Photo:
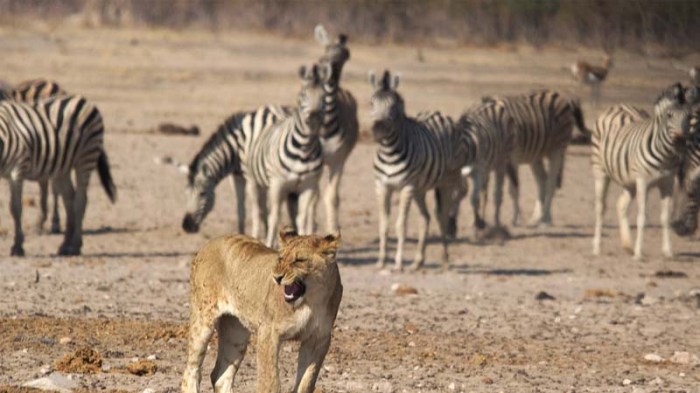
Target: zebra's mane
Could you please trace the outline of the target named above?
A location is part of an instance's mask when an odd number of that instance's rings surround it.
[[[239,125],[244,117],[250,113],[242,111],[241,112],[237,112],[228,117],[223,123],[219,125],[217,131],[212,134],[192,160],[189,166],[188,175],[188,183],[191,187],[194,183],[194,179],[199,169],[200,164],[210,153],[218,148],[223,143],[225,143],[226,136],[230,131],[231,125]]]

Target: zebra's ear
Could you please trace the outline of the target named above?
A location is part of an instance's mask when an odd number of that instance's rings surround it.
[[[376,75],[373,69],[368,72],[368,82],[369,82],[371,86],[376,87]]]
[[[383,74],[382,78],[380,82],[380,86],[377,86],[382,89],[387,90],[390,88],[391,84],[391,75],[389,71],[385,70]]]
[[[391,88],[392,90],[396,90],[398,88],[400,79],[400,74],[395,74],[392,79]]]
[[[314,30],[314,34],[316,39],[321,45],[325,46],[329,44],[329,40],[328,35],[323,25],[320,24],[316,26]]]

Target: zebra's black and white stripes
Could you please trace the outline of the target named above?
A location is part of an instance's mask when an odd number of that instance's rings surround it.
[[[24,255],[23,245],[24,237],[21,225],[22,204],[21,200],[23,180],[43,181],[48,179],[63,198],[67,219],[64,241],[58,251],[59,255],[79,255],[82,247],[82,223],[87,203],[87,188],[91,172],[97,168],[103,186],[112,202],[116,197],[116,189],[113,183],[103,145],[104,126],[99,110],[78,95],[46,99],[30,105],[11,101],[0,102],[0,173],[11,182],[11,210],[15,225],[15,236],[11,254]],[[73,171],[77,183],[74,188],[71,177]]]
[[[315,36],[317,40],[324,48],[324,54],[319,60],[319,65],[329,65],[332,71],[330,79],[324,84],[325,98],[325,112],[323,124],[321,131],[321,142],[323,149],[324,165],[328,170],[329,180],[324,192],[325,207],[328,232],[332,233],[339,230],[339,223],[338,219],[340,202],[339,191],[345,164],[348,157],[356,145],[359,133],[359,127],[356,100],[350,92],[340,87],[340,80],[344,65],[350,57],[350,53],[347,47],[347,37],[341,34],[337,36],[335,40],[331,40],[323,26],[318,25],[315,30]]]
[[[237,197],[238,227],[239,233],[245,233],[246,211],[245,207],[246,183],[244,176],[247,156],[253,142],[270,126],[289,114],[290,109],[283,107],[270,105],[261,107],[253,111],[235,113],[224,121],[196,155],[187,168],[188,178],[186,191],[187,199],[187,207],[182,226],[185,231],[189,233],[197,232],[203,220],[213,207],[215,200],[215,189],[221,180],[230,175],[233,187]],[[254,232],[259,231],[254,227]]]
[[[399,80],[397,76],[392,77],[387,70],[379,79],[370,73],[370,82],[374,89],[371,100],[372,106],[371,118],[373,136],[378,145],[374,159],[374,173],[380,213],[379,226],[380,247],[377,266],[381,268],[385,264],[388,226],[392,193],[397,190],[400,194],[399,211],[396,227],[398,241],[395,262],[395,269],[402,269],[407,215],[411,201],[416,201],[422,220],[417,251],[412,267],[415,270],[423,264],[425,256],[425,243],[430,219],[425,200],[426,191],[437,188],[442,199],[436,204],[441,207],[452,206],[451,196],[462,180],[460,171],[467,159],[466,147],[451,118],[436,112],[429,114],[422,114],[418,120],[406,115],[403,99],[396,90]],[[443,238],[443,267],[448,268],[447,242],[447,217],[449,208],[438,209],[440,230]]]
[[[16,101],[31,104],[39,100],[60,96],[64,96],[68,94],[57,82],[44,79],[34,79],[21,82],[13,88],[8,89],[4,94],[0,91],[0,102],[4,99],[12,99]],[[49,187],[48,180],[39,180],[40,192],[40,208],[41,213],[36,226],[37,233],[43,232],[43,228],[48,215],[48,193]],[[58,192],[54,188],[53,193],[53,204],[51,226],[50,233],[60,233],[60,220],[58,198]]]
[[[298,211],[295,215],[298,230],[304,234],[312,232],[315,208],[318,198],[319,181],[322,169],[323,158],[320,135],[325,110],[323,85],[327,83],[331,75],[330,67],[314,65],[308,68],[302,66],[300,73],[302,87],[297,100],[297,105],[288,116],[275,123],[253,142],[246,163],[247,170],[245,174],[249,195],[253,201],[267,201],[268,213],[266,218],[267,224],[266,244],[271,247],[275,240],[282,202],[287,200],[287,196],[292,193],[299,195]],[[263,220],[264,216],[261,204],[253,203],[253,219]],[[254,229],[253,236],[258,236]]]
[[[668,257],[672,256],[669,225],[669,211],[673,189],[674,175],[678,168],[685,137],[688,130],[689,113],[686,109],[677,107],[684,105],[683,88],[678,84],[667,89],[657,101],[652,118],[643,117],[644,114],[629,106],[615,106],[610,108],[597,119],[595,131],[592,136],[592,163],[595,182],[595,208],[596,220],[593,244],[593,253],[599,256],[602,231],[602,222],[606,207],[606,198],[610,179],[623,186],[623,193],[618,200],[617,207],[622,246],[633,253],[635,259],[641,259],[643,236],[646,217],[646,200],[649,187],[659,187],[661,194],[662,253]],[[631,201],[636,195],[638,199],[637,234],[636,243],[632,251],[627,210]]]
[[[698,213],[700,210],[700,111],[695,111],[691,116],[689,122],[689,131],[686,140],[685,154],[683,156],[683,161],[679,167],[678,178],[680,189],[676,194],[674,202],[674,210],[672,226],[678,235],[683,236],[687,236],[692,234],[697,230],[698,224]]]
[[[529,163],[537,183],[538,195],[529,225],[550,225],[552,221],[551,206],[555,191],[561,184],[566,150],[572,134],[574,124],[585,134],[591,133],[585,127],[579,101],[565,97],[557,92],[547,90],[523,95],[497,98],[485,97],[484,101],[501,102],[512,119],[513,146],[511,160],[513,166],[512,177],[517,183],[517,165]],[[520,213],[518,189],[510,193],[513,198],[514,210],[513,224],[518,224]],[[544,161],[545,157],[548,161],[548,168],[545,170]]]

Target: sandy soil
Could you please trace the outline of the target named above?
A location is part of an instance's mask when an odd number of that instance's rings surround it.
[[[184,364],[189,258],[206,240],[232,231],[236,222],[233,192],[228,185],[218,188],[217,205],[198,235],[184,235],[179,228],[184,210],[184,179],[173,167],[154,164],[154,157],[170,156],[187,163],[213,129],[228,113],[266,103],[291,103],[297,90],[296,67],[316,57],[320,49],[311,40],[299,41],[249,34],[187,32],[87,30],[33,24],[23,31],[0,30],[1,78],[14,82],[35,77],[54,77],[68,90],[86,95],[100,107],[108,129],[106,143],[119,193],[118,204],[111,206],[96,180],[90,187],[83,258],[56,258],[60,235],[35,235],[31,230],[37,215],[37,186],[27,184],[24,223],[28,232],[24,259],[0,257],[0,385],[10,390],[52,368],[62,370],[62,358],[86,347],[96,351],[101,360],[98,372],[73,375],[85,390],[176,391]],[[700,246],[697,241],[673,237],[676,259],[661,259],[657,192],[652,194],[644,262],[634,262],[620,249],[613,211],[607,215],[602,257],[591,258],[593,187],[587,147],[573,147],[568,154],[564,185],[554,201],[554,227],[546,229],[509,228],[513,238],[499,245],[472,242],[469,208],[463,208],[459,239],[451,248],[452,271],[443,274],[436,268],[440,249],[433,237],[428,250],[428,268],[417,274],[376,272],[377,222],[370,164],[374,146],[363,141],[350,159],[342,192],[343,251],[339,258],[345,291],[330,352],[320,379],[319,392],[700,392],[700,365],[645,361],[644,356],[653,352],[668,360],[677,350],[700,355],[700,305],[693,291],[700,289]],[[358,98],[363,125],[370,90],[365,81],[366,70],[388,67],[404,74],[401,88],[410,112],[436,108],[454,115],[483,94],[516,93],[543,86],[583,95],[587,122],[592,125],[596,112],[587,101],[587,91],[572,84],[563,68],[579,56],[600,57],[598,53],[557,49],[499,48],[423,48],[420,62],[415,48],[353,45],[344,83]],[[613,74],[605,88],[603,105],[624,100],[648,107],[663,86],[684,77],[665,60],[618,53]],[[162,121],[199,125],[205,133],[198,138],[152,135],[150,130]],[[12,233],[5,182],[0,189],[0,254],[9,255]],[[238,374],[237,387],[246,392],[254,391],[254,347]],[[282,364],[284,388],[293,386],[295,346],[285,345]],[[137,377],[125,370],[129,364],[155,354],[156,373]],[[523,203],[527,215],[533,202],[534,186],[528,169],[522,167]],[[399,296],[390,291],[395,282],[416,288],[418,295]],[[207,356],[205,375],[211,371],[213,356]],[[555,299],[536,300],[541,290]],[[406,256],[411,259],[415,243],[409,242]],[[413,211],[408,235],[415,236]],[[212,390],[205,376],[203,390]],[[504,215],[512,215],[507,201]]]

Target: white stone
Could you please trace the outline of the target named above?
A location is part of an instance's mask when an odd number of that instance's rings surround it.
[[[633,382],[629,379],[624,379],[622,383],[624,385],[622,386],[627,386],[631,384]]]
[[[448,389],[451,391],[455,391],[456,390],[456,386],[454,382],[453,382],[448,385]]]
[[[142,393],[156,393],[156,390],[152,388],[147,388],[143,390]]]
[[[665,359],[657,354],[651,353],[644,355],[644,360],[651,362],[663,362],[664,360]]]
[[[157,360],[157,356],[154,354],[150,355],[147,358],[147,360],[151,360],[152,361]]]
[[[57,391],[63,393],[68,393],[80,386],[77,383],[67,378],[59,373],[53,373],[48,376],[26,382],[21,386],[34,388],[42,390]]]
[[[673,363],[677,364],[692,365],[696,365],[700,364],[700,358],[696,355],[683,351],[676,351],[673,355],[669,360]]]

